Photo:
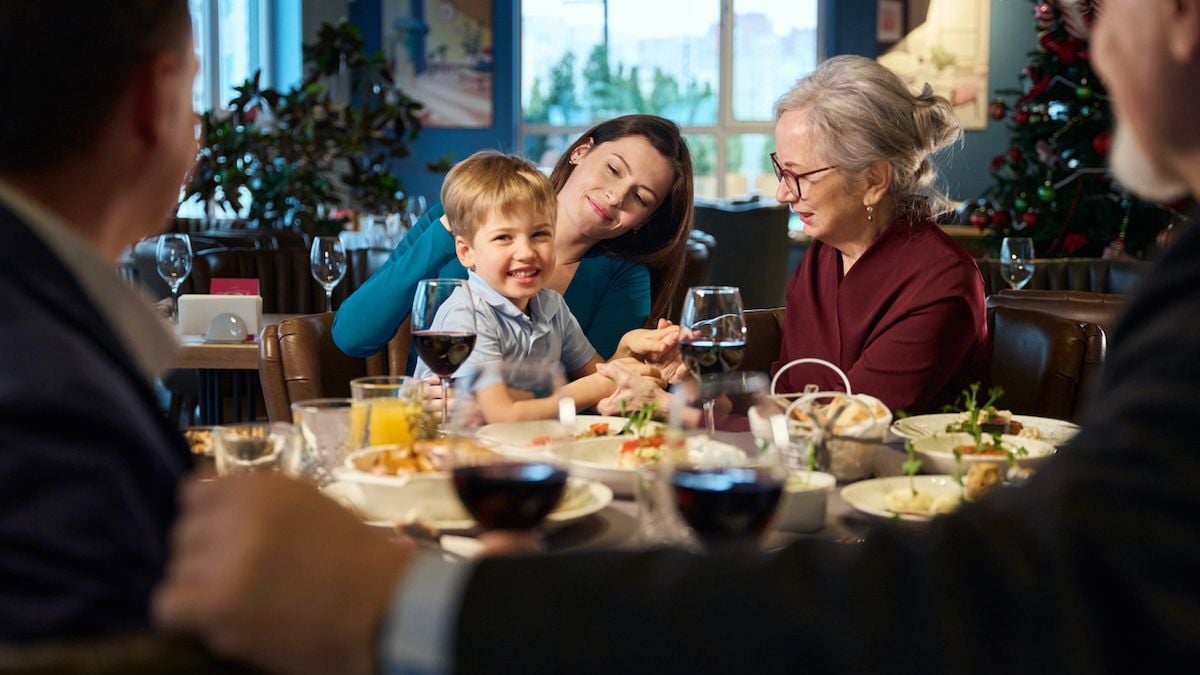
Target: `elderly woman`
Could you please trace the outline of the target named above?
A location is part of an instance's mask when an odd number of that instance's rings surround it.
[[[973,259],[938,227],[933,217],[948,206],[946,198],[932,186],[936,173],[930,155],[960,138],[961,130],[948,101],[928,90],[914,97],[898,77],[871,59],[843,55],[826,61],[780,98],[776,106],[776,151],[770,155],[780,182],[775,196],[798,214],[813,242],[788,287],[784,335],[775,371],[796,358],[820,358],[844,370],[855,393],[873,394],[893,409],[912,413],[939,409],[969,383],[985,377],[989,354],[983,279]],[[812,383],[822,390],[842,390],[841,378],[825,367],[802,365],[784,371],[777,389],[793,393]],[[599,407],[605,411],[616,410],[618,401],[664,397],[644,381],[622,374],[610,366],[602,370],[624,385]]]
[[[780,182],[776,199],[789,204],[814,242],[789,284],[783,343],[774,370],[796,358],[814,357],[830,361],[845,371],[855,392],[875,395],[892,408],[915,412],[933,410],[952,401],[965,385],[985,377],[989,354],[983,279],[973,259],[935,224],[934,216],[948,206],[945,197],[933,187],[936,172],[930,155],[960,138],[961,130],[948,101],[927,89],[914,97],[898,77],[871,59],[843,56],[826,61],[784,95],[776,104],[776,151],[771,157]],[[779,384],[784,391],[800,391],[809,383],[824,389],[841,389],[840,379],[827,369],[802,366],[786,370]]]

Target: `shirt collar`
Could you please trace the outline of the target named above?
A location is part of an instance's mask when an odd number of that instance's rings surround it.
[[[0,180],[0,200],[26,223],[76,279],[91,302],[109,324],[147,379],[153,379],[168,365],[176,350],[176,342],[168,327],[150,306],[146,298],[117,276],[111,264],[98,253],[95,248],[54,213],[13,186]]]
[[[542,323],[550,321],[558,312],[558,303],[550,302],[548,295],[553,292],[543,288],[538,293],[530,299],[528,315],[522,311],[509,299],[491,287],[475,271],[468,271],[468,283],[473,294],[484,302],[507,316],[536,323]]]

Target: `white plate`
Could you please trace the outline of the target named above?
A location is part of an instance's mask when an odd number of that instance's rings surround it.
[[[476,435],[482,442],[517,450],[539,449],[532,442],[535,438],[554,435],[557,431],[557,422],[550,420],[489,424],[480,428]],[[609,423],[609,436],[619,433],[628,421],[626,418],[613,416],[578,415],[571,434],[577,434],[587,430],[591,424]]]
[[[974,438],[968,433],[941,433],[928,436],[912,439],[914,451],[919,455],[923,464],[922,471],[934,474],[954,474],[959,467],[953,453],[956,447],[966,444],[974,445]],[[1056,450],[1055,446],[1043,441],[1005,434],[1001,436],[1001,443],[1014,451],[1018,448],[1024,448],[1027,454],[1016,459],[1017,465],[1023,468],[1034,468],[1054,454]],[[962,455],[962,469],[964,473],[970,463],[993,463],[1003,465],[1007,465],[1007,455]]]
[[[551,451],[567,464],[572,475],[598,481],[610,487],[617,495],[630,497],[634,495],[637,472],[635,468],[622,466],[618,462],[621,447],[631,436],[581,439],[556,446]],[[734,446],[717,441],[711,441],[705,436],[695,436],[687,438],[690,461],[703,461],[702,452],[732,453],[736,461],[745,458],[744,452]]]
[[[861,513],[887,520],[897,519],[912,522],[925,522],[930,520],[930,516],[915,514],[898,514],[885,509],[885,495],[897,489],[908,489],[910,485],[909,476],[893,476],[862,481],[842,487],[841,496],[846,503]],[[929,493],[933,498],[950,493],[961,494],[962,488],[950,475],[919,475],[912,477],[917,490]]]
[[[902,438],[916,438],[946,433],[946,429],[949,424],[965,419],[964,413],[945,413],[914,416],[895,421],[891,426],[891,432]],[[1079,432],[1080,427],[1071,422],[1049,418],[1023,415],[1013,415],[1013,419],[1019,422],[1024,426],[1036,428],[1041,434],[1041,440],[1057,447],[1064,445]]]
[[[443,533],[462,533],[475,531],[477,526],[457,497],[448,474],[415,474],[405,481],[392,477],[346,472],[340,472],[340,480],[324,488],[326,494],[356,510],[369,525],[391,528],[396,523],[417,515]],[[552,528],[574,522],[602,510],[613,500],[613,492],[607,486],[591,481],[570,477],[563,503],[547,516],[544,526]]]

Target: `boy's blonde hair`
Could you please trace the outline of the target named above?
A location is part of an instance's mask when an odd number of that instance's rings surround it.
[[[441,191],[441,200],[453,234],[470,241],[482,223],[493,214],[509,217],[517,213],[531,213],[553,226],[557,216],[557,195],[550,181],[532,162],[518,156],[488,150],[478,152],[456,164],[447,175]]]

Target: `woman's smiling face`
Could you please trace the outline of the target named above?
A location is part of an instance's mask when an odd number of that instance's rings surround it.
[[[674,179],[674,173],[667,159],[641,136],[629,136],[597,145],[588,142],[577,147],[572,153],[571,160],[576,165],[558,193],[560,223],[565,216],[582,236],[595,240],[613,239],[644,224],[668,195]]]

